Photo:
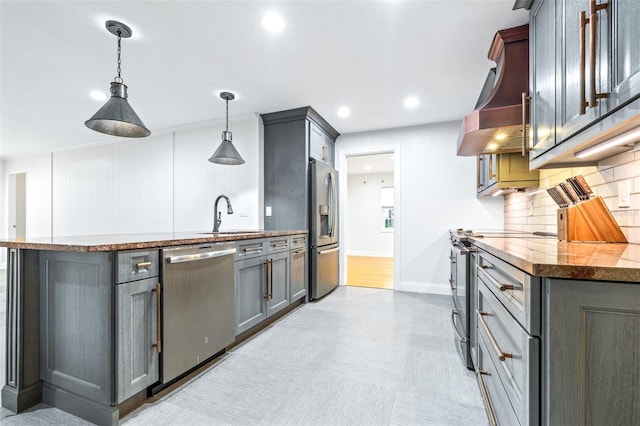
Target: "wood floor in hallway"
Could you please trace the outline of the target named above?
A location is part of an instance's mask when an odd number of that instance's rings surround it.
[[[351,256],[347,256],[347,285],[351,286],[377,288],[382,288],[393,289],[393,257],[387,257]]]

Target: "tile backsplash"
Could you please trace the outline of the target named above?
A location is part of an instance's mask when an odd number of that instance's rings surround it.
[[[595,166],[548,169],[540,170],[540,188],[543,189],[557,184],[569,177],[581,174],[592,188],[594,195],[602,197],[627,239],[631,243],[640,244],[640,149],[623,153],[600,162]],[[537,192],[525,193],[513,193],[505,196],[504,213],[504,228],[532,232],[536,231],[557,232],[557,220],[556,216],[557,206],[545,190]],[[618,191],[619,185],[628,183],[630,190],[630,207],[619,207]]]

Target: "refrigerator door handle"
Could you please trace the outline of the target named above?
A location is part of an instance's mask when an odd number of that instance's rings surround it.
[[[329,228],[328,233],[330,237],[334,237],[337,220],[337,208],[336,210],[337,202],[337,188],[335,180],[333,173],[329,173],[329,184],[330,182],[329,191]]]

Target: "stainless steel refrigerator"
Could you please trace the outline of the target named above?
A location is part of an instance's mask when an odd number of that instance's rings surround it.
[[[310,204],[309,208],[310,254],[310,277],[311,299],[317,299],[327,294],[337,287],[339,282],[339,267],[340,251],[338,221],[338,172],[329,164],[311,158],[310,163]]]

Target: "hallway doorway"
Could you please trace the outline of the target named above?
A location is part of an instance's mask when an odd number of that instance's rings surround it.
[[[346,285],[351,286],[394,289],[393,271],[395,210],[394,205],[394,153],[381,153],[347,157],[347,194],[349,205],[346,219],[347,235],[346,243],[347,261],[347,270]]]

